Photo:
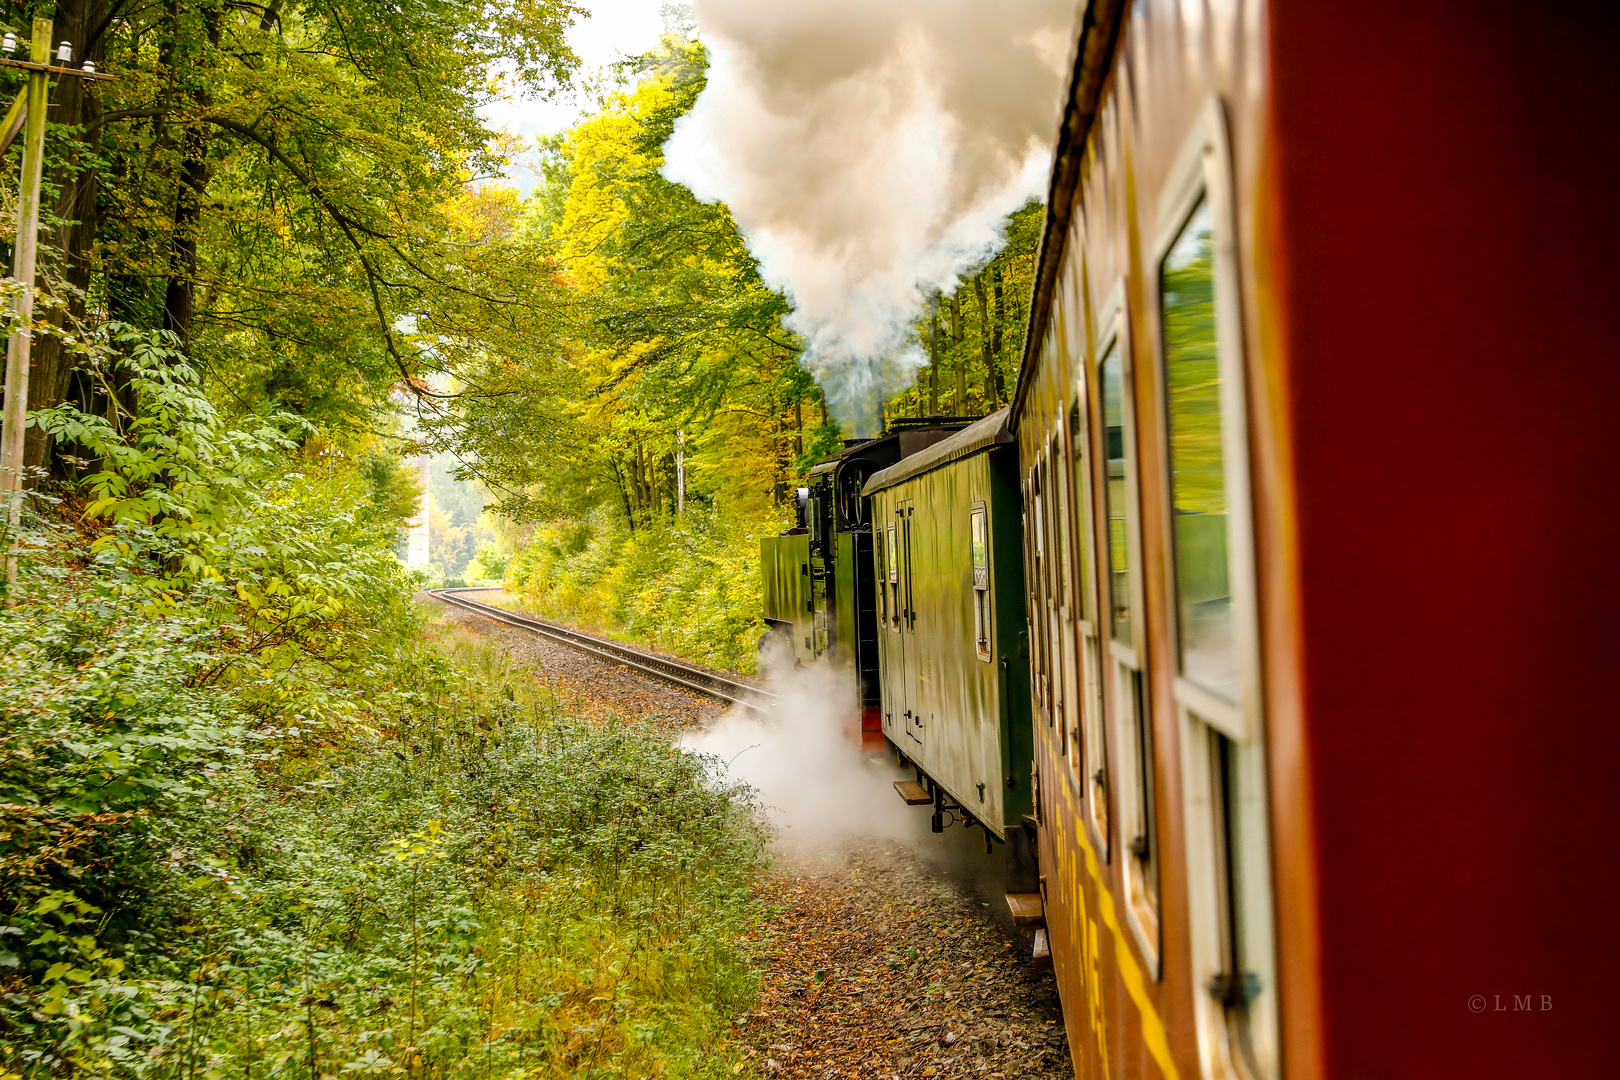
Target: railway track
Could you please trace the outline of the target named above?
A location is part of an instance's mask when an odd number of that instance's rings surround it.
[[[606,661],[627,667],[658,680],[722,702],[742,705],[762,715],[768,715],[777,702],[776,696],[763,689],[615,641],[580,632],[571,628],[468,599],[463,593],[498,591],[494,586],[429,590],[429,595],[441,602],[468,610],[503,624],[527,631]]]

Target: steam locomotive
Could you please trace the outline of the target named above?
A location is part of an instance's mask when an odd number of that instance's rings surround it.
[[[1019,378],[1011,408],[972,423],[926,424],[853,447],[812,475],[800,533],[766,541],[767,617],[802,657],[855,665],[864,727],[914,764],[929,800],[958,810],[1018,853],[1029,890],[1011,901],[1045,930],[1078,1076],[1193,1078],[1610,1076],[1620,1053],[1612,972],[1620,951],[1604,915],[1616,893],[1620,728],[1613,720],[1616,501],[1607,496],[1620,454],[1611,267],[1620,241],[1614,177],[1620,173],[1620,79],[1615,9],[1597,5],[1090,0],[1080,11]]]
[[[817,464],[809,473],[807,486],[797,490],[796,524],[781,535],[761,540],[763,617],[767,630],[761,649],[787,647],[797,662],[831,662],[851,671],[855,697],[850,704],[852,714],[859,715],[866,749],[882,746],[879,704],[881,695],[870,508],[861,488],[873,474],[951,435],[974,420],[970,418],[932,417],[920,420],[898,420],[876,439],[847,441],[844,451]]]

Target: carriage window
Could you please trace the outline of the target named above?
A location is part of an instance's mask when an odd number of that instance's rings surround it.
[[[889,596],[888,608],[891,627],[898,630],[900,621],[899,580],[899,564],[897,556],[897,537],[896,524],[891,522],[887,527],[887,573]]]
[[[1048,457],[1043,455],[1039,465],[1043,479],[1043,488],[1047,496],[1043,507],[1042,534],[1043,562],[1044,568],[1043,583],[1045,606],[1054,607],[1058,606],[1057,565],[1062,559],[1056,547],[1054,537],[1054,523],[1059,510],[1059,485],[1053,475],[1053,464]]]
[[[1071,408],[1070,421],[1073,454],[1071,480],[1074,497],[1074,511],[1078,529],[1077,536],[1078,557],[1076,563],[1080,596],[1079,619],[1090,623],[1094,617],[1091,589],[1092,570],[1091,527],[1088,493],[1089,469],[1085,429],[1081,419],[1080,406],[1078,402]]]
[[[1127,473],[1124,380],[1118,342],[1110,345],[1099,366],[1100,380],[1102,386],[1107,474],[1105,500],[1108,530],[1107,545],[1110,576],[1109,589],[1111,624],[1114,639],[1128,645],[1132,643],[1131,581],[1127,513]]]
[[[1063,457],[1059,436],[1053,435],[1050,458],[1054,477],[1053,489],[1054,493],[1053,507],[1055,596],[1054,603],[1060,608],[1068,608],[1070,594],[1069,565],[1072,555],[1072,548],[1069,536],[1069,498],[1070,486],[1062,481]]]
[[[1048,624],[1042,613],[1045,566],[1043,488],[1042,471],[1038,461],[1030,470],[1028,501],[1029,519],[1025,521],[1030,553],[1028,581],[1030,591],[1028,613],[1030,620],[1032,690],[1037,712],[1044,715],[1048,726],[1053,724],[1047,692],[1049,681],[1049,655],[1047,647]]]
[[[1155,792],[1155,756],[1151,717],[1142,672],[1133,672],[1129,684],[1133,699],[1131,703],[1131,731],[1136,770],[1132,794],[1135,803],[1127,817],[1134,833],[1128,845],[1132,860],[1131,869],[1133,880],[1130,895],[1139,919],[1149,932],[1157,930],[1160,896],[1158,843]]]
[[[1044,483],[1043,471],[1038,461],[1035,467],[1033,493],[1034,526],[1032,530],[1032,537],[1034,545],[1035,580],[1038,595],[1050,593],[1046,578],[1048,572],[1045,536],[1046,522],[1045,505],[1043,497]]]
[[[982,506],[971,511],[971,555],[975,588],[986,590],[989,586],[988,541],[986,512]]]
[[[1272,981],[1275,968],[1270,927],[1268,860],[1263,841],[1255,842],[1256,830],[1264,828],[1264,780],[1256,774],[1262,766],[1258,748],[1237,743],[1217,731],[1208,728],[1209,789],[1214,852],[1216,915],[1219,922],[1219,967],[1205,989],[1225,1010],[1234,1055],[1247,1063],[1251,1075],[1274,1076],[1277,996]]]
[[[876,590],[877,596],[876,600],[877,616],[880,624],[887,622],[887,606],[888,600],[886,583],[887,577],[885,556],[886,552],[881,537],[881,530],[879,530],[879,538],[874,547],[874,558],[877,586]]]
[[[866,505],[861,493],[862,487],[875,468],[869,461],[858,459],[846,465],[839,479],[839,491],[838,510],[848,527],[857,528],[866,524]]]
[[[1072,694],[1068,692],[1071,672],[1064,646],[1066,640],[1061,626],[1066,610],[1067,551],[1065,547],[1066,534],[1060,525],[1067,511],[1059,439],[1054,436],[1047,454],[1042,456],[1041,467],[1047,479],[1048,500],[1045,543],[1047,550],[1046,598],[1040,617],[1047,628],[1046,646],[1049,651],[1048,705],[1053,723],[1059,733],[1059,752],[1072,761],[1078,739],[1071,723]]]
[[[975,616],[975,632],[977,655],[982,660],[991,660],[990,635],[991,630],[990,609],[987,514],[984,506],[972,509],[970,516],[970,542],[973,579],[973,597]]]
[[[1161,288],[1173,506],[1174,565],[1181,668],[1186,678],[1233,701],[1236,697],[1237,668],[1228,564],[1228,515],[1222,439],[1222,411],[1214,296],[1213,215],[1207,199],[1197,207],[1162,263]]]
[[[1069,415],[1073,453],[1071,479],[1076,526],[1077,554],[1076,563],[1080,594],[1079,625],[1080,694],[1082,737],[1076,737],[1077,749],[1070,761],[1085,785],[1091,825],[1104,858],[1108,858],[1108,785],[1106,741],[1102,693],[1103,665],[1092,587],[1095,571],[1095,557],[1089,429],[1082,412],[1084,396],[1081,392]]]

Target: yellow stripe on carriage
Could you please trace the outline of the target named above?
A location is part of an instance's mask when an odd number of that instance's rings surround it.
[[[1103,880],[1098,860],[1082,826],[1075,829],[1075,838],[1084,853],[1086,868],[1097,890],[1099,909],[1104,923],[1112,933],[1115,943],[1115,959],[1128,994],[1138,1009],[1142,1023],[1143,1039],[1151,1056],[1160,1069],[1165,1080],[1179,1080],[1179,1074],[1172,1057],[1164,1025],[1147,994],[1143,974],[1134,957],[1130,943],[1118,920],[1111,893]],[[1070,822],[1079,823],[1082,819],[1072,790],[1068,784],[1059,782],[1058,788],[1067,807]],[[1059,768],[1047,775],[1063,775]]]
[[[1179,1074],[1171,1056],[1166,1030],[1146,992],[1143,974],[1132,953],[1129,942],[1118,921],[1111,895],[1101,878],[1099,864],[1081,829],[1080,842],[1085,853],[1087,868],[1098,890],[1099,906],[1103,921],[1114,936],[1116,962],[1129,995],[1138,1008],[1142,1021],[1143,1038],[1151,1055],[1160,1068],[1165,1080],[1179,1080]]]

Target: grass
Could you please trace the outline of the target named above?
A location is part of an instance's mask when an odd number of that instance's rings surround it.
[[[711,762],[676,749],[671,730],[625,719],[592,724],[467,635],[440,628],[394,671],[387,707],[339,737],[326,733],[320,754],[290,751],[300,731],[244,722],[208,744],[188,790],[165,795],[120,821],[105,821],[97,843],[123,876],[116,898],[73,886],[34,889],[11,910],[11,965],[0,984],[0,1073],[234,1080],[354,1077],[732,1077],[744,1059],[728,1040],[729,1021],[755,994],[756,971],[741,944],[762,916],[751,888],[764,864],[763,835],[747,793],[717,783]],[[185,684],[179,657],[147,642],[149,675],[173,663],[173,685]],[[62,671],[9,669],[10,680],[61,680]],[[132,714],[146,707],[138,685],[114,690]],[[82,648],[124,648],[105,637]]]

